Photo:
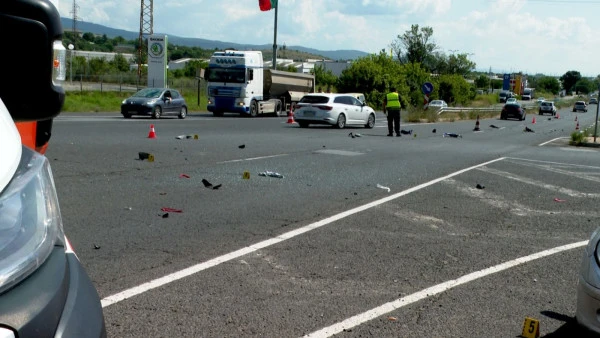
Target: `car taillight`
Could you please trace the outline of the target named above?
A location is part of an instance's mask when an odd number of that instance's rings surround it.
[[[322,110],[326,110],[328,111],[333,109],[333,107],[331,106],[318,106],[318,108]]]

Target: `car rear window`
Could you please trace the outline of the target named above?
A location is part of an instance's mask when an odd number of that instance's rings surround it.
[[[553,105],[553,103],[551,102],[542,102],[541,105],[544,106],[548,107]]]
[[[299,102],[299,103],[318,104],[324,104],[329,102],[329,97],[327,96],[304,96]]]

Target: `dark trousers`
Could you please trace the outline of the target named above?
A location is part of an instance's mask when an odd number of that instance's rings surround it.
[[[389,134],[393,134],[394,131],[398,136],[400,133],[400,110],[398,109],[387,109],[388,131]]]

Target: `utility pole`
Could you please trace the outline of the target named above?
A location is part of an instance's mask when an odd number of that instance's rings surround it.
[[[141,0],[140,23],[139,37],[138,46],[138,67],[137,71],[138,75],[138,84],[141,83],[142,69],[145,57],[147,53],[147,49],[144,43],[144,35],[153,35],[153,0]]]
[[[596,143],[596,138],[598,127],[598,122],[600,106],[600,103],[597,103],[596,106],[597,109],[596,110],[595,127],[594,130],[594,143]],[[600,84],[599,87],[599,95],[598,95],[600,98]]]
[[[272,69],[274,70],[276,69],[277,51],[277,24],[278,10],[280,2],[278,1],[277,0],[277,5],[275,6],[275,10],[274,29],[274,34],[273,53],[273,60]]]

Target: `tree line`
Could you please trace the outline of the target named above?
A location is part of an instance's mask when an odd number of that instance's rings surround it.
[[[407,31],[399,35],[389,44],[389,54],[384,48],[377,54],[372,54],[354,61],[338,76],[321,66],[316,66],[312,72],[315,76],[317,85],[321,88],[341,92],[363,92],[371,103],[378,105],[391,87],[396,87],[407,104],[418,106],[423,104],[422,86],[426,81],[434,84],[434,92],[429,96],[433,99],[442,99],[450,104],[465,105],[476,98],[477,89],[502,89],[502,79],[491,79],[489,73],[475,72],[476,63],[469,59],[472,54],[453,51],[449,54],[443,52],[433,40],[433,28],[420,26],[415,24]],[[117,74],[133,76],[137,73],[121,53],[131,53],[135,55],[133,62],[137,64],[138,40],[127,40],[122,37],[109,38],[105,35],[99,36],[87,32],[80,36],[65,31],[64,44],[74,44],[76,50],[96,51],[117,53],[113,60],[109,61],[102,58],[89,59],[79,56],[72,58],[72,66],[68,68],[68,79],[72,68],[72,75],[90,77]],[[575,91],[584,94],[595,91],[600,84],[600,75],[594,79],[582,77],[578,71],[570,71],[558,78],[541,74],[527,76],[529,87],[556,95],[563,89],[567,92]],[[196,59],[187,62],[184,69],[168,71],[168,77],[179,78],[183,77],[194,78],[199,70],[208,66],[206,61],[216,50],[174,45],[167,45],[167,60],[186,58]],[[281,70],[295,72],[296,67],[277,67]]]

